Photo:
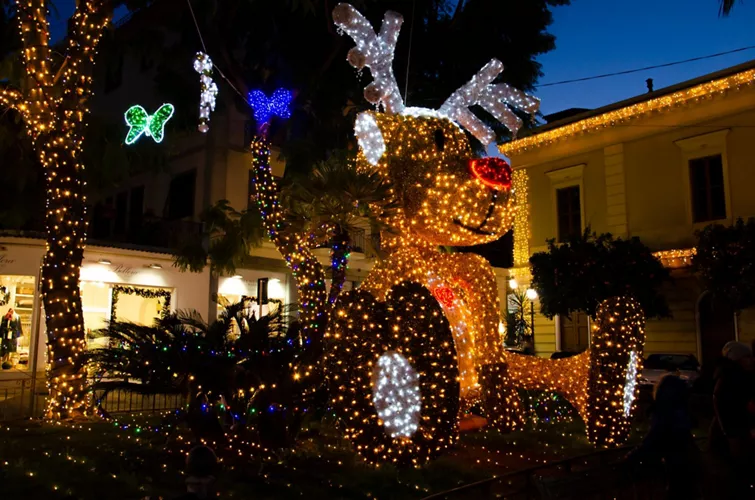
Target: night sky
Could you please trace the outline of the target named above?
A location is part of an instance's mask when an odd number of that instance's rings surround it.
[[[572,0],[572,5],[554,9],[554,22],[550,30],[556,37],[557,49],[538,59],[543,65],[544,77],[540,79],[541,84],[649,66],[727,51],[755,44],[755,1],[748,0],[738,3],[728,18],[718,17],[718,0]],[[573,107],[594,108],[646,92],[645,79],[652,78],[657,89],[744,62],[755,58],[755,48],[738,53],[670,67],[592,81],[538,88],[535,94],[542,99],[541,111],[546,114]]]
[[[554,22],[549,31],[556,35],[557,49],[540,58],[544,74],[541,84],[643,67],[722,52],[755,44],[755,0],[740,1],[729,18],[718,17],[718,0],[572,0],[571,6],[554,8]],[[657,89],[755,58],[755,48],[738,53],[670,67],[592,81],[538,88],[535,93],[542,101],[541,111],[546,114],[572,107],[594,108],[646,92],[645,80],[652,77]],[[60,12],[60,20],[52,19],[53,38],[61,37],[65,29],[65,20],[73,10],[74,0],[56,0],[55,4]],[[516,22],[503,19],[499,22]]]

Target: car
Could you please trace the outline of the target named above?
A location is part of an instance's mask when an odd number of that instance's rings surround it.
[[[688,354],[678,354],[656,353],[648,356],[644,361],[642,370],[639,379],[640,385],[655,385],[665,374],[672,373],[685,380],[690,387],[700,375],[700,366],[698,361],[695,356]]]

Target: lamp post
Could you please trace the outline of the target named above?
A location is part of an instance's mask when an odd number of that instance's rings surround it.
[[[537,291],[529,287],[526,291],[526,296],[530,303],[531,325],[531,331],[532,339],[534,342],[534,318],[535,314],[534,309],[534,302],[538,296]]]

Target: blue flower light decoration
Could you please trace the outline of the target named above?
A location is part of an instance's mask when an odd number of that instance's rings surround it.
[[[284,119],[290,118],[291,114],[291,103],[293,99],[293,94],[290,90],[279,88],[269,98],[262,90],[254,90],[249,92],[247,98],[248,104],[254,109],[254,117],[258,125],[261,126],[269,122],[274,115]]]

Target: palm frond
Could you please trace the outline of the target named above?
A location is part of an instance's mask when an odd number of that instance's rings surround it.
[[[720,4],[719,15],[722,16],[728,16],[733,9],[736,2],[736,0],[720,0]]]

